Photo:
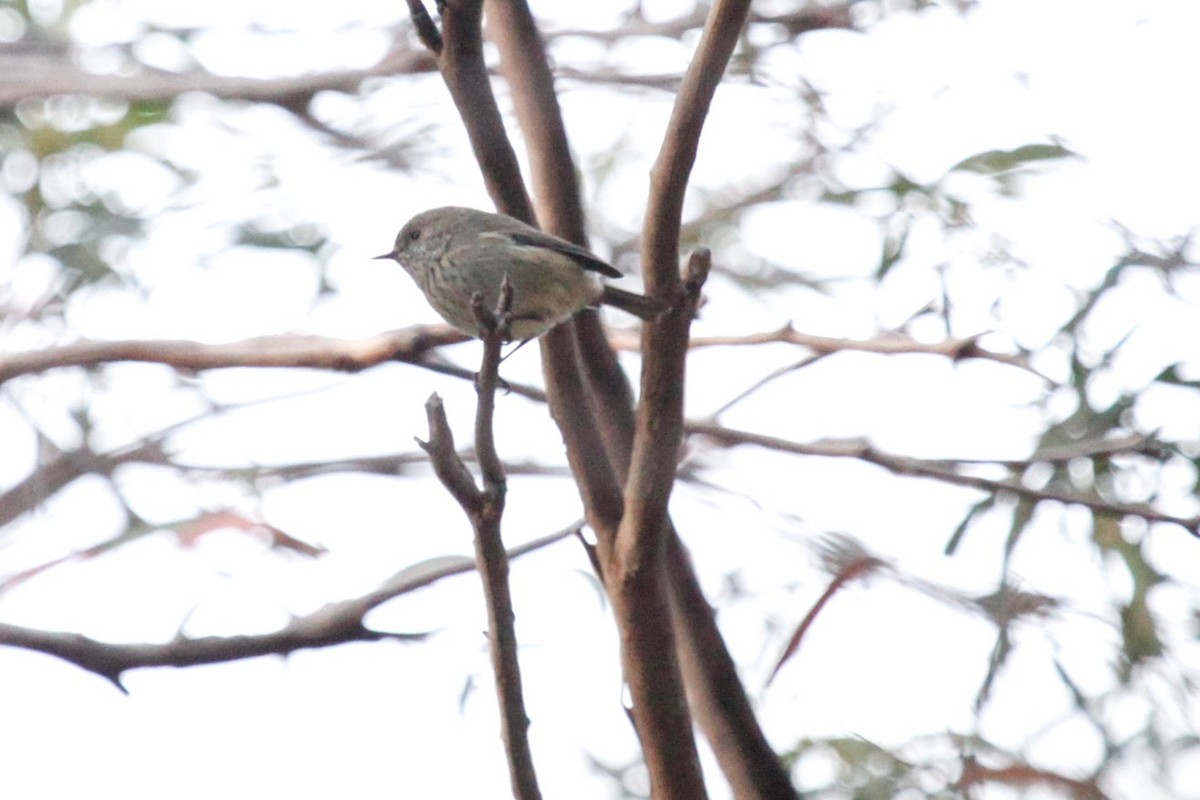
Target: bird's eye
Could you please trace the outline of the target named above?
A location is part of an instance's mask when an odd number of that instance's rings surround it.
[[[415,241],[419,239],[421,235],[421,229],[412,229],[408,234],[408,239],[411,241]]]

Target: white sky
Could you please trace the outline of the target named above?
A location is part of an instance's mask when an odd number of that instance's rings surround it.
[[[1200,4],[1103,2],[986,2],[964,18],[941,9],[886,20],[869,35],[819,32],[769,66],[767,88],[728,86],[718,97],[696,171],[697,187],[756,186],[780,154],[795,152],[795,75],[802,74],[825,94],[834,122],[851,128],[890,110],[863,155],[838,166],[848,185],[870,185],[891,167],[928,182],[969,154],[1059,137],[1081,160],[1024,181],[1022,195],[979,204],[980,235],[916,229],[912,256],[876,292],[852,280],[826,298],[798,289],[749,298],[716,275],[699,333],[750,333],[794,321],[805,332],[862,337],[903,321],[939,291],[934,268],[943,267],[957,299],[955,336],[1006,326],[996,341],[1040,347],[1074,308],[1069,286],[1095,286],[1121,245],[1106,224],[1113,218],[1144,237],[1180,236],[1196,223],[1198,157],[1191,104]],[[507,783],[495,721],[477,580],[465,575],[390,604],[370,621],[383,628],[440,631],[429,643],[359,645],[231,665],[128,673],[126,698],[95,677],[43,656],[0,648],[0,751],[7,754],[0,795],[51,799],[119,789],[125,797],[505,797]],[[895,746],[917,733],[972,730],[971,706],[994,635],[981,621],[882,579],[839,596],[823,613],[802,650],[768,690],[762,686],[785,637],[824,586],[801,539],[829,530],[852,534],[911,574],[969,592],[988,591],[996,582],[1008,517],[990,514],[951,560],[941,548],[977,493],[888,476],[864,464],[799,460],[745,449],[707,452],[697,445],[707,478],[729,494],[682,485],[672,505],[773,742],[782,749],[803,736],[854,735]],[[78,336],[228,339],[300,329],[353,337],[435,317],[399,269],[366,259],[386,248],[400,223],[423,206],[487,203],[457,131],[449,125],[414,176],[387,175],[343,152],[320,150],[279,111],[253,108],[214,116],[216,102],[194,96],[180,101],[181,128],[146,136],[138,145],[202,170],[191,208],[163,214],[121,263],[150,294],[89,293],[70,308]],[[0,597],[0,620],[124,641],[167,640],[182,623],[189,636],[268,630],[323,603],[365,591],[409,563],[470,549],[469,532],[450,499],[427,480],[328,478],[268,489],[259,506],[235,489],[146,468],[120,477],[129,503],[153,523],[209,508],[233,503],[330,552],[316,561],[283,558],[230,531],[184,551],[170,535],[151,536],[111,557],[63,567]],[[799,440],[866,435],[883,449],[915,455],[1016,458],[1027,454],[1041,425],[1036,380],[1000,367],[914,358],[842,357],[800,371],[735,407],[722,421]],[[567,542],[515,564],[513,579],[535,754],[546,797],[600,797],[608,783],[589,775],[585,753],[615,764],[634,758],[608,621],[580,549]],[[200,377],[207,394],[226,403],[294,394],[190,428],[172,442],[189,463],[232,466],[397,451],[425,432],[422,403],[433,389],[444,394],[456,431],[470,430],[470,387],[394,365],[356,375],[231,371]],[[1099,740],[1070,714],[1070,700],[1045,669],[1049,652],[1090,692],[1107,689],[1116,630],[1105,620],[1122,572],[1076,561],[1088,550],[1079,517],[1044,508],[1011,565],[1029,589],[1072,598],[1072,612],[1025,636],[984,717],[985,734],[1051,768],[1081,774],[1096,763]],[[157,3],[96,0],[78,13],[71,35],[93,44],[137,35],[137,20],[215,28],[197,41],[193,55],[214,71],[271,75],[373,63],[404,4],[362,0],[303,5],[279,2]],[[605,177],[586,171],[588,201],[613,236],[636,232],[648,169],[671,98],[573,88],[562,100],[581,164],[597,165],[617,147],[627,157]],[[1134,278],[1086,334],[1096,351],[1136,328],[1129,352],[1095,391],[1137,388],[1172,360],[1198,355],[1200,282],[1186,274],[1171,301]],[[803,197],[764,208],[747,219],[746,248],[817,277],[871,275],[879,236],[858,214],[814,206]],[[0,556],[1,574],[107,538],[121,525],[117,505],[98,480],[80,481],[15,528]],[[107,416],[95,444],[112,447],[202,410],[161,368],[117,366],[91,400]],[[221,224],[258,216],[321,219],[337,248],[327,271],[339,292],[317,301],[318,267],[308,256],[228,247]],[[699,352],[692,363],[688,410],[702,415],[798,352],[766,347],[752,353]],[[514,477],[505,525],[512,544],[557,529],[580,515],[574,492],[561,480]],[[400,83],[365,100],[324,98],[322,112],[392,124],[398,109],[447,115],[444,93],[434,80]],[[560,442],[543,408],[510,396],[500,401],[498,434],[503,455],[556,461]],[[159,208],[175,187],[146,157],[96,163],[91,181],[117,184],[124,203]],[[1200,442],[1197,400],[1158,393],[1137,409],[1146,426]],[[53,399],[78,390],[77,377],[48,375],[24,394],[47,434],[70,446],[73,427]],[[23,422],[6,403],[0,410],[0,435],[14,444],[0,461],[0,481],[15,481],[37,455]],[[1195,542],[1166,527],[1153,532],[1156,564],[1197,587]],[[1029,270],[980,275],[991,235],[1007,240]],[[648,69],[679,69],[689,51],[676,44],[619,53]],[[34,294],[53,272],[33,258],[0,272],[12,286]],[[145,58],[163,67],[185,68],[187,55],[162,35],[144,42]],[[564,26],[604,26],[618,4],[576,4]],[[505,365],[509,380],[537,380],[536,349],[528,348]],[[1111,711],[1131,733],[1154,708],[1131,699]],[[1132,765],[1114,797],[1154,800]],[[268,164],[286,190],[265,210],[258,190]],[[1178,796],[1200,799],[1200,765],[1193,759]],[[1193,644],[1171,668],[1194,673],[1200,662]],[[1061,378],[1065,358],[1049,354],[1044,369]],[[813,758],[800,774],[819,777],[829,766]],[[1161,604],[1182,614],[1186,598],[1168,594]],[[0,208],[0,233],[14,228],[12,209]],[[729,594],[731,572],[752,595]],[[33,345],[22,331],[4,347]],[[471,364],[474,345],[451,354]],[[459,707],[467,677],[475,689]]]

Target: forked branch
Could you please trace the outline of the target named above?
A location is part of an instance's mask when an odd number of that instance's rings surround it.
[[[457,452],[441,400],[435,393],[426,404],[430,435],[429,442],[418,442],[428,454],[440,480],[462,506],[474,530],[477,569],[483,579],[493,671],[513,792],[517,800],[536,800],[541,797],[528,739],[528,725],[518,660],[514,613],[508,579],[508,563],[501,536],[501,521],[505,504],[506,480],[494,445],[493,428],[494,404],[502,346],[507,339],[513,297],[512,288],[505,277],[495,311],[485,309],[477,292],[471,302],[479,323],[484,346],[483,362],[475,383],[478,394],[475,430],[475,446],[484,482],[481,490]]]

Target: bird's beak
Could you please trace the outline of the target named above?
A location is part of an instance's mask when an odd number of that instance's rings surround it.
[[[395,251],[383,254],[372,257],[372,260],[380,260],[382,259],[395,260]]]

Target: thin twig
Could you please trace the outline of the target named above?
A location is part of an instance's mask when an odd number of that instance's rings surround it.
[[[430,431],[429,442],[417,442],[428,453],[438,477],[464,509],[474,530],[476,563],[483,582],[488,619],[489,642],[497,697],[500,708],[502,737],[506,749],[513,792],[518,800],[539,800],[540,794],[528,739],[528,725],[519,666],[507,556],[501,537],[501,522],[505,503],[506,483],[502,466],[495,449],[493,430],[494,403],[503,344],[508,337],[513,298],[512,287],[505,276],[495,310],[485,309],[479,292],[471,300],[484,346],[483,362],[475,382],[478,394],[475,429],[475,448],[485,483],[481,491],[454,447],[453,436],[440,399],[435,393],[426,405]]]
[[[1033,368],[1025,355],[1015,355],[988,350],[978,343],[980,336],[947,339],[936,342],[923,342],[900,333],[883,333],[868,339],[855,339],[821,336],[798,331],[789,324],[776,330],[746,334],[693,337],[688,341],[691,349],[726,346],[753,346],[776,343],[793,344],[808,349],[819,357],[844,352],[863,352],[885,355],[923,354],[941,356],[956,362],[977,359],[1012,366],[1032,373],[1048,383],[1053,383],[1049,378]],[[626,350],[640,350],[641,338],[623,330],[611,330],[609,337],[614,346]]]
[[[1117,517],[1132,516],[1152,522],[1164,522],[1181,526],[1194,536],[1200,537],[1200,516],[1182,517],[1162,512],[1142,503],[1123,503],[1107,500],[1098,496],[1031,487],[1017,480],[987,478],[956,471],[953,461],[923,459],[886,453],[861,440],[843,440],[808,443],[795,442],[768,435],[728,428],[709,421],[691,421],[686,426],[688,433],[704,435],[726,444],[749,444],[783,452],[831,458],[851,458],[880,466],[895,474],[935,479],[944,483],[982,490],[991,494],[1007,493],[1037,501],[1046,500],[1081,505],[1103,515]]]

